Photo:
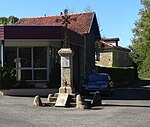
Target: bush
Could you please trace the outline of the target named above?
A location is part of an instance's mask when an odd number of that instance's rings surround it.
[[[115,83],[127,81],[131,81],[137,79],[138,79],[137,74],[137,69],[132,67],[97,67],[98,69],[98,73],[108,73],[111,77],[112,79]]]
[[[0,89],[8,89],[12,88],[15,84],[16,82],[16,78],[15,73],[12,66],[8,64],[4,64],[3,68],[0,64]]]

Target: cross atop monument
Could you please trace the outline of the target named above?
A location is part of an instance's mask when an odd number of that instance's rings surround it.
[[[66,8],[64,11],[64,15],[63,12],[60,13],[62,17],[62,19],[61,20],[57,19],[56,22],[62,22],[62,26],[63,24],[65,29],[64,34],[64,40],[63,47],[65,48],[69,48],[70,47],[68,37],[68,29],[67,31],[68,27],[68,24],[70,24],[70,21],[76,21],[76,18],[72,18],[70,17],[72,16],[68,15],[68,11]]]

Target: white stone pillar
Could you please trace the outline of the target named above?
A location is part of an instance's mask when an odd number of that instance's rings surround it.
[[[21,79],[21,59],[19,58],[17,58],[14,60],[16,64],[16,75],[17,81],[20,81]]]
[[[61,87],[59,89],[59,93],[66,93],[70,94],[74,92],[73,81],[73,58],[72,58],[74,54],[70,48],[61,48],[58,52],[58,53],[61,57]]]

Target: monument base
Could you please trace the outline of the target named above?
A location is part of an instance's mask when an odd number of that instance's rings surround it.
[[[59,89],[59,93],[66,93],[71,94],[75,91],[74,90],[72,87],[68,86],[64,87],[60,87]]]

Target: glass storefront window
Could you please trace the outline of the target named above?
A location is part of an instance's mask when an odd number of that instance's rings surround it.
[[[20,80],[26,80],[30,81],[39,80],[45,81],[43,80],[48,80],[47,77],[48,70],[47,69],[49,65],[47,65],[47,59],[48,61],[47,54],[47,47],[5,47],[5,53],[4,58],[5,62],[10,63],[12,65],[13,65],[14,70],[16,70],[16,75],[21,78],[17,79]],[[17,62],[17,60],[19,61],[18,57],[19,59],[20,57],[20,61],[19,66],[16,66],[15,59]]]
[[[19,57],[21,61],[21,67],[31,67],[31,48],[19,48]]]
[[[21,70],[21,80],[32,80],[32,70]]]
[[[47,78],[47,70],[34,70],[34,80],[46,80]]]
[[[15,60],[17,57],[17,47],[5,47],[4,52],[5,56],[4,54],[4,61],[7,63],[12,65],[14,69],[16,66]]]
[[[33,59],[34,67],[35,68],[42,68],[47,67],[47,48],[43,47],[34,47],[33,49],[33,53],[34,57],[33,55],[34,61]]]

